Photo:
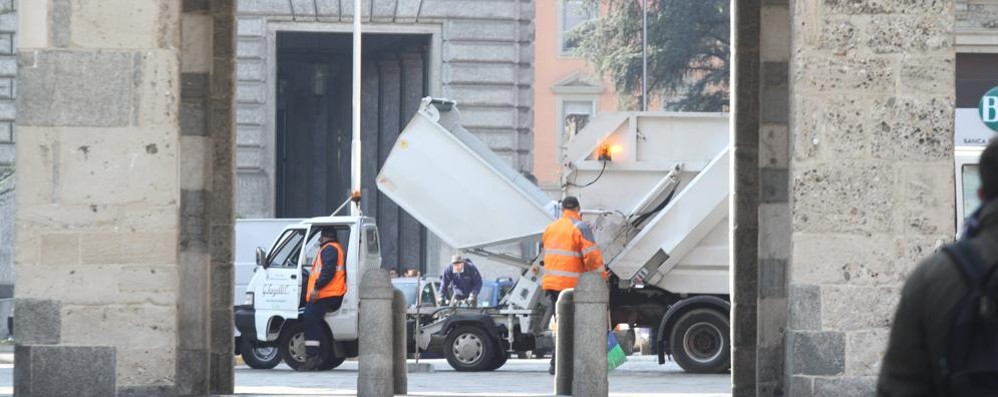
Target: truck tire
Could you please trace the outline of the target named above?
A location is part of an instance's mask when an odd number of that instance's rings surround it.
[[[304,331],[304,324],[298,320],[287,325],[280,336],[278,346],[281,351],[284,362],[295,371],[299,370],[305,362]],[[320,341],[320,355],[327,358],[332,355],[331,348],[331,339],[328,335],[324,333]],[[320,365],[320,369],[325,366],[326,362]]]
[[[279,348],[275,346],[265,347],[257,347],[246,337],[240,338],[240,354],[247,366],[254,369],[271,369],[275,367],[281,362],[282,358]]]
[[[476,372],[489,370],[495,363],[496,347],[497,343],[480,327],[472,325],[460,325],[447,334],[443,348],[445,356],[450,366],[458,372]]]
[[[686,372],[695,373],[721,373],[730,368],[730,328],[727,316],[720,312],[710,309],[694,309],[682,315],[675,324],[670,335],[670,344],[673,355],[678,363]]]
[[[335,369],[345,361],[345,357],[336,357],[333,349],[329,349],[324,351],[325,357],[324,362],[317,368],[321,371],[326,371]]]
[[[488,371],[494,371],[502,367],[508,360],[509,354],[505,352],[497,351],[494,357],[492,365],[489,366]]]

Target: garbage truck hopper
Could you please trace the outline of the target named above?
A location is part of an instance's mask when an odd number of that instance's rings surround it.
[[[445,100],[425,98],[414,116],[397,139],[376,180],[378,189],[453,248],[468,249],[497,245],[539,237],[548,223],[554,220],[557,203],[549,198],[529,179],[512,168],[460,125],[460,115],[453,103]]]

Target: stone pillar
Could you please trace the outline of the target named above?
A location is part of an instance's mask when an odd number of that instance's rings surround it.
[[[608,396],[608,375],[607,352],[608,311],[609,291],[606,283],[598,273],[588,272],[581,276],[573,294],[575,304],[574,308],[573,337],[573,373],[572,390],[574,396]],[[566,325],[559,318],[560,328]]]
[[[918,261],[954,235],[953,137],[954,87],[954,1],[948,0],[901,2],[855,2],[808,0],[792,2],[793,52],[791,80],[792,134],[792,251],[789,276],[789,319],[787,341],[787,382],[790,396],[872,394],[903,279]]]
[[[205,137],[206,163],[205,169],[210,170],[210,178],[206,181],[207,215],[204,222],[209,232],[210,275],[210,326],[211,344],[210,391],[215,394],[232,394],[234,389],[233,346],[234,233],[235,153],[235,126],[236,114],[234,106],[235,88],[235,20],[236,5],[234,0],[185,0],[185,4],[192,3],[210,4],[209,13],[211,20],[211,73],[209,78],[205,120],[207,128]]]
[[[357,391],[360,397],[381,397],[392,396],[395,388],[393,380],[393,327],[392,322],[394,291],[387,271],[380,269],[368,269],[362,276],[360,287],[360,300],[359,329],[363,330],[359,336],[359,365]]]
[[[71,395],[131,396],[204,395],[210,392],[232,393],[231,273],[232,250],[231,173],[233,1],[110,0],[97,2],[79,0],[19,1],[18,91],[24,94],[18,102],[18,175],[22,188],[17,192],[17,271],[24,283],[17,288],[18,395],[58,395],[41,382],[61,385]],[[181,107],[198,97],[208,97],[209,110],[199,115]]]
[[[406,312],[406,302],[404,294],[400,290],[394,289],[392,319],[393,367],[394,395],[407,395],[407,361],[406,357],[407,351]],[[414,330],[414,337],[418,331]]]
[[[556,312],[558,324],[555,354],[555,365],[554,386],[556,395],[572,396],[574,345],[573,331],[575,318],[574,313],[574,290],[568,289],[560,292],[556,307]]]
[[[784,394],[783,373],[784,344],[787,315],[787,271],[790,254],[791,223],[789,197],[790,186],[789,167],[789,95],[790,25],[789,2],[785,0],[769,1],[760,4],[759,50],[759,79],[758,83],[759,116],[757,161],[754,168],[758,175],[758,208],[755,212],[758,220],[756,333],[755,350],[755,390],[745,389],[747,393],[759,396],[779,396]]]
[[[730,216],[731,228],[733,289],[731,293],[732,357],[732,395],[737,396],[754,395],[756,390],[757,325],[758,299],[759,180],[758,165],[759,127],[759,84],[760,0],[731,1],[733,26],[732,36],[731,71],[732,92],[731,99],[733,140],[734,186],[731,199],[732,209]]]
[[[180,3],[147,0],[102,2],[70,1],[43,2],[24,0],[19,5],[23,34],[19,41],[18,108],[18,181],[17,245],[16,268],[23,283],[17,287],[17,338],[20,344],[18,364],[27,366],[16,383],[38,391],[31,383],[52,381],[58,374],[83,372],[102,379],[113,378],[119,393],[153,395],[172,392],[176,371],[178,265],[177,254],[179,186],[179,132],[175,100],[179,97],[179,41]],[[72,365],[81,347],[107,346],[109,358],[79,366]],[[75,395],[102,393],[106,388],[88,383],[65,389]],[[59,330],[40,341],[33,330]],[[36,348],[45,350],[45,354],[26,353]],[[28,325],[41,320],[49,323]]]

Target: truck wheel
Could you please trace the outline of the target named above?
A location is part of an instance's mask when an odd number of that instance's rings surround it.
[[[450,366],[459,372],[475,372],[488,370],[494,363],[495,358],[496,342],[492,340],[484,330],[479,327],[471,325],[464,325],[456,328],[447,334],[444,345],[444,353]]]
[[[282,358],[279,350],[276,346],[266,347],[257,347],[245,336],[240,339],[240,354],[247,366],[256,369],[271,369],[275,367],[280,363]]]
[[[306,359],[306,355],[304,343],[304,325],[301,321],[296,321],[286,327],[282,333],[278,345],[280,349],[285,363],[294,370],[297,371],[304,365]],[[324,334],[320,342],[320,355],[327,357],[332,354],[331,349],[331,338]]]
[[[490,371],[494,371],[502,367],[507,361],[509,357],[509,354],[505,352],[499,352],[497,351],[494,357],[493,364],[486,370]]]
[[[332,349],[329,349],[322,364],[318,367],[320,371],[326,371],[335,369],[345,361],[345,357],[337,357]]]
[[[718,373],[726,371],[730,366],[730,328],[727,316],[715,310],[707,309],[696,309],[684,314],[674,325],[670,338],[670,344],[674,356],[677,362],[686,372],[695,373]]]

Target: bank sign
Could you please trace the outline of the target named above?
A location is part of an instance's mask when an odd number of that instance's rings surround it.
[[[998,87],[994,87],[987,92],[982,98],[979,105],[979,114],[982,121],[985,125],[993,131],[998,132]]]
[[[955,146],[986,146],[990,139],[995,136],[998,131],[998,87],[993,87],[981,97],[977,109],[969,108],[956,108]]]

